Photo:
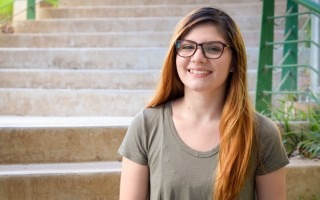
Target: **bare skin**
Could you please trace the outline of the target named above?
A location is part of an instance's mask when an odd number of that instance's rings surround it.
[[[256,187],[258,200],[285,200],[286,198],[286,188],[285,167],[265,175],[261,176],[256,176]]]
[[[177,100],[172,103],[173,116],[173,120],[178,133],[181,138],[187,145],[196,150],[201,151],[208,151],[212,149],[220,143],[220,137],[219,126],[225,92],[226,82],[228,76],[230,72],[231,54],[231,50],[226,47],[220,59],[207,59],[204,55],[202,51],[198,48],[194,55],[188,58],[184,58],[179,56],[176,57],[177,70],[180,78],[185,86],[184,90],[185,94],[183,98]],[[188,33],[184,39],[201,43],[209,41],[218,41],[226,43],[221,35],[218,31],[215,26],[208,24],[203,24],[194,28]]]
[[[138,164],[124,157],[123,156],[122,164],[122,168],[120,186],[120,200],[146,200],[148,197],[149,174],[149,170],[148,166]]]

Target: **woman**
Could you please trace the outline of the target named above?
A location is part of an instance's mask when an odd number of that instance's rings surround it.
[[[284,166],[288,164],[288,160],[280,139],[278,129],[270,120],[254,112],[250,102],[247,85],[246,69],[247,65],[244,43],[239,30],[233,20],[225,13],[215,8],[205,7],[192,12],[179,22],[172,37],[167,55],[162,70],[162,76],[154,97],[146,108],[133,119],[119,151],[123,158],[120,191],[120,200],[160,199],[164,200],[175,199],[189,200],[200,199],[232,200],[237,199],[249,200],[257,198],[261,200],[279,200],[285,199],[285,173]]]

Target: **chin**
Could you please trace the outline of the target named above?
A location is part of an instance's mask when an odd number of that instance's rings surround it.
[[[208,87],[200,86],[191,86],[187,87],[188,89],[188,90],[196,92],[204,92],[209,90],[209,88]]]

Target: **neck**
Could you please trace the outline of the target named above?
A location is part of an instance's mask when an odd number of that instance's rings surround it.
[[[217,94],[198,92],[191,92],[186,91],[184,97],[183,97],[176,102],[176,103],[177,108],[182,112],[179,113],[185,113],[184,115],[196,120],[219,120],[221,116],[222,111],[224,102],[224,94]]]

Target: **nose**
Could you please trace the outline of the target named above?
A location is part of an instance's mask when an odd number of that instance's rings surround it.
[[[195,51],[194,55],[192,57],[192,62],[204,62],[206,61],[206,57],[205,56],[202,48],[200,47],[202,46],[198,46],[196,50]]]

